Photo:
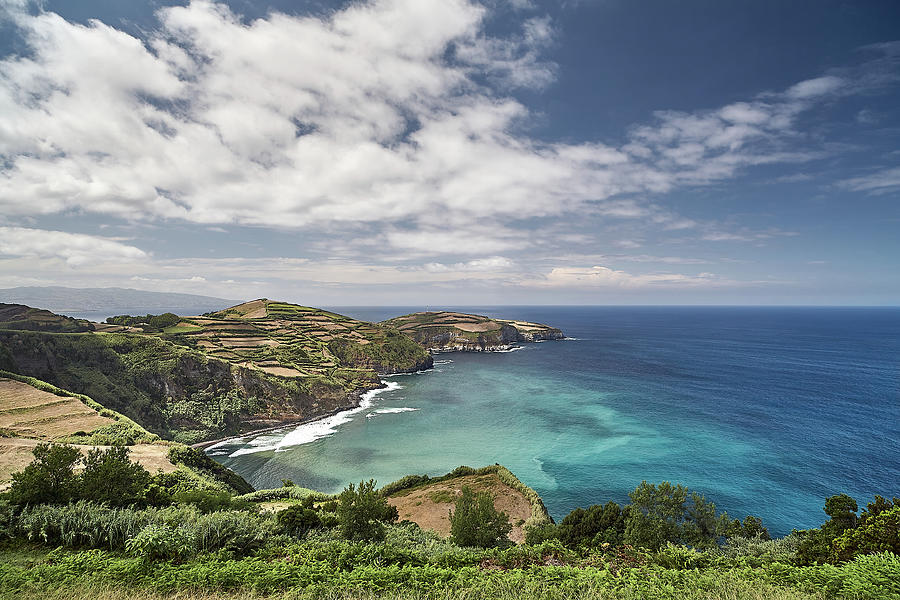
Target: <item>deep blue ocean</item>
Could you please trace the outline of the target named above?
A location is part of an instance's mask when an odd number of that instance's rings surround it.
[[[680,482],[701,493],[733,517],[760,516],[773,534],[784,535],[792,529],[818,526],[827,518],[822,510],[825,497],[844,491],[864,505],[873,495],[900,496],[900,308],[638,307],[462,307],[467,312],[546,323],[561,328],[571,340],[527,344],[517,351],[500,353],[453,353],[436,355],[436,368],[423,374],[388,377],[389,388],[367,398],[362,409],[321,422],[234,441],[213,448],[209,453],[259,487],[280,486],[282,477],[322,491],[337,492],[350,482],[373,477],[383,484],[410,473],[442,474],[459,465],[504,464],[540,494],[557,520],[575,507],[610,501],[627,502],[627,494],[643,480]],[[418,307],[331,307],[339,312],[372,322],[422,309]]]

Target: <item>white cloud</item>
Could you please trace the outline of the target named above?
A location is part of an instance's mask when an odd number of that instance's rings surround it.
[[[628,288],[669,285],[680,286],[702,286],[731,284],[736,283],[721,280],[711,273],[701,273],[697,275],[691,275],[664,273],[647,274],[637,275],[603,266],[591,267],[558,267],[554,268],[542,278],[529,281],[524,284],[537,287],[590,288]]]
[[[16,227],[0,227],[0,255],[6,256],[43,259],[62,259],[69,266],[115,262],[128,262],[147,258],[148,254],[138,248],[111,239],[81,234]]]
[[[786,93],[788,97],[803,100],[827,94],[836,91],[846,83],[841,78],[834,76],[824,76],[813,79],[802,81],[789,88]]]
[[[274,13],[246,24],[222,4],[199,0],[160,11],[162,28],[141,40],[98,22],[79,26],[51,13],[17,17],[33,52],[0,61],[0,152],[7,164],[0,179],[0,211],[10,219],[74,210],[144,220],[183,220],[214,226],[239,224],[291,229],[370,223],[371,235],[396,249],[490,255],[528,246],[527,234],[513,235],[518,220],[551,217],[585,209],[610,218],[646,218],[670,230],[691,227],[693,222],[673,214],[660,221],[659,212],[616,195],[664,192],[676,186],[704,184],[731,177],[741,168],[763,163],[808,160],[816,153],[788,153],[778,147],[802,105],[838,85],[833,76],[802,82],[784,94],[694,113],[660,112],[651,124],[635,128],[621,149],[598,143],[544,143],[522,133],[533,115],[504,91],[508,85],[541,86],[551,81],[555,67],[541,58],[541,49],[554,38],[552,23],[543,17],[526,20],[517,39],[493,39],[484,32],[485,7],[467,0],[380,0],[352,5],[323,17],[295,17]]]
[[[868,175],[843,180],[837,183],[838,186],[853,191],[868,191],[876,194],[892,192],[900,189],[900,167],[894,167],[890,168],[882,169]]]
[[[513,261],[507,258],[500,256],[476,259],[470,261],[452,264],[436,263],[428,263],[423,267],[426,271],[439,273],[446,272],[500,272],[509,271],[514,265]]]

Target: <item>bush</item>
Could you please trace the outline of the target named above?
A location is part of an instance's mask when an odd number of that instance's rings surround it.
[[[232,498],[230,494],[224,491],[205,489],[189,489],[176,492],[172,498],[176,503],[196,506],[203,513],[207,513],[229,509],[232,503]]]
[[[128,459],[129,451],[127,447],[121,446],[102,450],[97,448],[90,450],[84,461],[85,468],[80,477],[80,497],[86,500],[118,506],[132,504],[143,499],[145,491],[150,481],[150,475],[144,467]]]
[[[10,503],[22,505],[43,503],[60,504],[68,502],[73,496],[77,487],[77,478],[73,469],[82,457],[78,449],[65,445],[42,443],[33,448],[34,460],[20,472],[13,473],[9,494]]]
[[[287,508],[277,513],[276,518],[282,532],[290,535],[303,536],[309,531],[322,525],[322,521],[318,513],[311,508],[307,508],[301,505],[296,505]]]
[[[174,445],[169,449],[168,458],[173,464],[182,465],[197,470],[222,483],[238,494],[247,494],[254,491],[253,487],[239,475],[216,462],[199,449],[181,445]]]
[[[508,514],[496,510],[491,495],[486,492],[475,493],[467,486],[463,486],[461,496],[457,499],[454,510],[450,510],[451,538],[454,543],[461,546],[474,546],[486,548],[500,545],[512,529]]]
[[[796,534],[791,534],[786,537],[772,540],[766,539],[761,536],[751,537],[734,536],[728,539],[722,549],[722,554],[728,558],[739,558],[750,559],[751,564],[758,565],[765,563],[779,562],[785,564],[793,564],[801,538]]]
[[[186,534],[182,529],[162,524],[151,524],[146,526],[134,537],[126,542],[126,553],[140,557],[146,560],[168,560],[186,557],[192,554],[193,550]]]
[[[337,517],[341,534],[344,538],[352,540],[380,540],[384,538],[384,523],[397,521],[398,515],[397,509],[389,504],[386,499],[381,496],[376,492],[374,479],[367,482],[360,482],[358,488],[351,483],[338,497]]]
[[[558,537],[565,546],[572,548],[580,546],[597,547],[605,543],[614,546],[622,544],[625,528],[625,519],[627,511],[614,502],[609,501],[606,505],[593,505],[586,509],[577,508],[568,514],[560,523],[557,530]]]

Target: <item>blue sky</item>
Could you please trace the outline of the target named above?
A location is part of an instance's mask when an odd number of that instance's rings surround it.
[[[43,1],[0,0],[0,288],[22,285],[115,286],[200,293],[235,299],[270,297],[310,304],[899,304],[900,297],[900,4],[893,2],[770,1],[692,2],[601,0],[376,0],[368,2]]]

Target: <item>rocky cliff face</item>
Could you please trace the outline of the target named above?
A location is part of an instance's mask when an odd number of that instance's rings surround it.
[[[541,324],[520,321],[493,319],[482,316],[451,312],[426,312],[408,315],[386,321],[381,324],[396,328],[402,333],[412,338],[426,348],[433,352],[464,351],[470,352],[501,351],[509,349],[518,343],[528,343],[545,340],[563,339],[565,336],[561,330]]]
[[[358,404],[359,392],[381,386],[380,380],[375,374],[351,387],[323,378],[312,378],[299,382],[269,375],[259,370],[238,366],[172,345],[157,339],[136,336],[56,335],[31,332],[0,331],[0,347],[6,348],[11,359],[10,370],[47,381],[57,386],[90,396],[105,406],[123,413],[162,436],[188,442],[234,434],[278,424],[323,416]]]

